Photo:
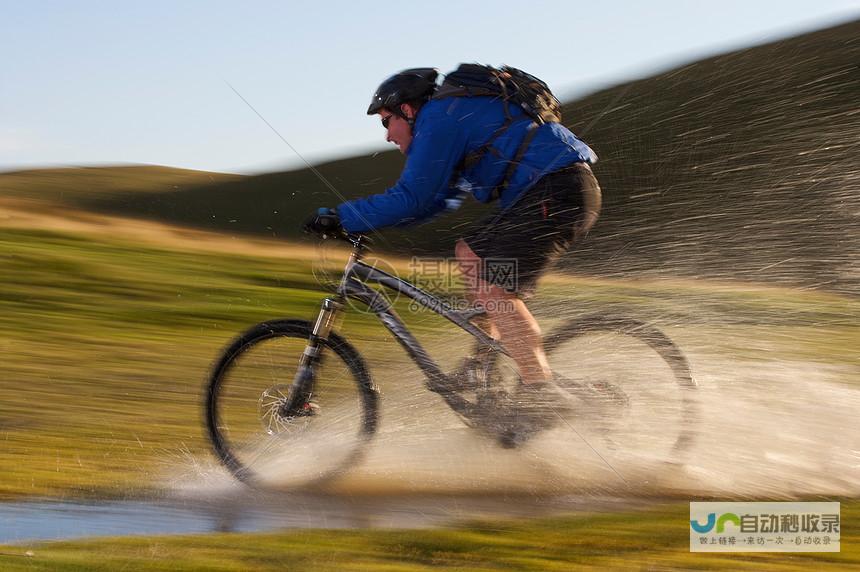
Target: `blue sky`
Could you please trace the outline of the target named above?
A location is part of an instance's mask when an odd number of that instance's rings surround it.
[[[563,99],[713,54],[807,31],[860,17],[860,0],[751,0],[701,3],[681,1],[531,2],[459,2],[444,0],[424,3],[282,2],[19,2],[11,0],[0,3],[0,170],[41,166],[141,163],[247,174],[298,167],[296,156],[226,84],[234,86],[303,156],[312,162],[387,147],[379,122],[363,113],[377,84],[393,72],[407,67],[434,66],[446,71],[463,61],[515,65],[543,78]]]

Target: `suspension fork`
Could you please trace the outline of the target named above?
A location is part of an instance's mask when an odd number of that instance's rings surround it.
[[[321,351],[324,343],[327,339],[343,306],[340,301],[331,298],[327,298],[323,300],[319,314],[300,360],[289,394],[289,398],[281,405],[281,415],[287,417],[302,413],[314,393],[315,367],[319,363]]]
[[[318,360],[322,344],[326,341],[343,306],[341,302],[332,298],[325,298],[322,303],[320,311],[316,321],[304,352],[301,359],[300,366],[307,367],[312,367]]]

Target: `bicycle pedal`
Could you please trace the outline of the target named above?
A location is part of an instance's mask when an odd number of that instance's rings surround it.
[[[500,434],[498,438],[498,441],[502,448],[509,449],[517,448],[526,442],[543,429],[539,428],[519,426],[507,429]]]
[[[446,381],[446,385],[450,387],[451,391],[458,392],[475,391],[487,386],[485,379],[486,373],[481,371],[481,367],[475,358],[466,358],[461,366],[445,376]]]
[[[510,430],[505,432],[500,435],[498,441],[502,448],[508,449],[512,449],[517,447],[519,443],[518,435],[514,430]]]

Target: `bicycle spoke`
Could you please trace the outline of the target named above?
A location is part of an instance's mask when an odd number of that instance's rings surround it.
[[[283,408],[289,399],[292,381],[310,335],[310,324],[286,322],[265,324],[256,328],[241,352],[225,351],[225,359],[216,369],[209,392],[207,421],[216,451],[230,470],[241,479],[263,485],[269,484],[281,486],[287,483],[298,483],[337,473],[361,457],[358,452],[375,425],[375,409],[367,406],[376,404],[371,382],[361,376],[367,370],[355,360],[360,359],[351,347],[339,352],[330,348],[325,350],[332,355],[316,364],[312,399],[295,413],[284,414]]]

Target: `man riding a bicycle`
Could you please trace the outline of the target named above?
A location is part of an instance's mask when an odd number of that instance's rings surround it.
[[[476,222],[456,243],[455,254],[466,278],[469,299],[487,310],[489,335],[500,341],[518,367],[521,382],[512,395],[516,405],[528,408],[565,407],[563,393],[557,388],[543,348],[540,328],[524,302],[554,258],[588,233],[600,214],[601,190],[589,166],[598,160],[594,152],[558,121],[541,122],[505,97],[467,94],[437,86],[437,71],[428,67],[400,71],[380,84],[366,113],[379,116],[389,141],[397,145],[407,161],[397,183],[383,193],[350,201],[331,209],[321,209],[305,225],[311,232],[331,232],[340,229],[355,233],[421,221],[459,205],[465,193],[484,203],[499,201],[498,211]],[[486,260],[515,260],[516,280],[499,283],[487,270]],[[470,360],[451,376],[452,384],[463,383],[473,374]],[[460,66],[475,71],[484,66]]]

